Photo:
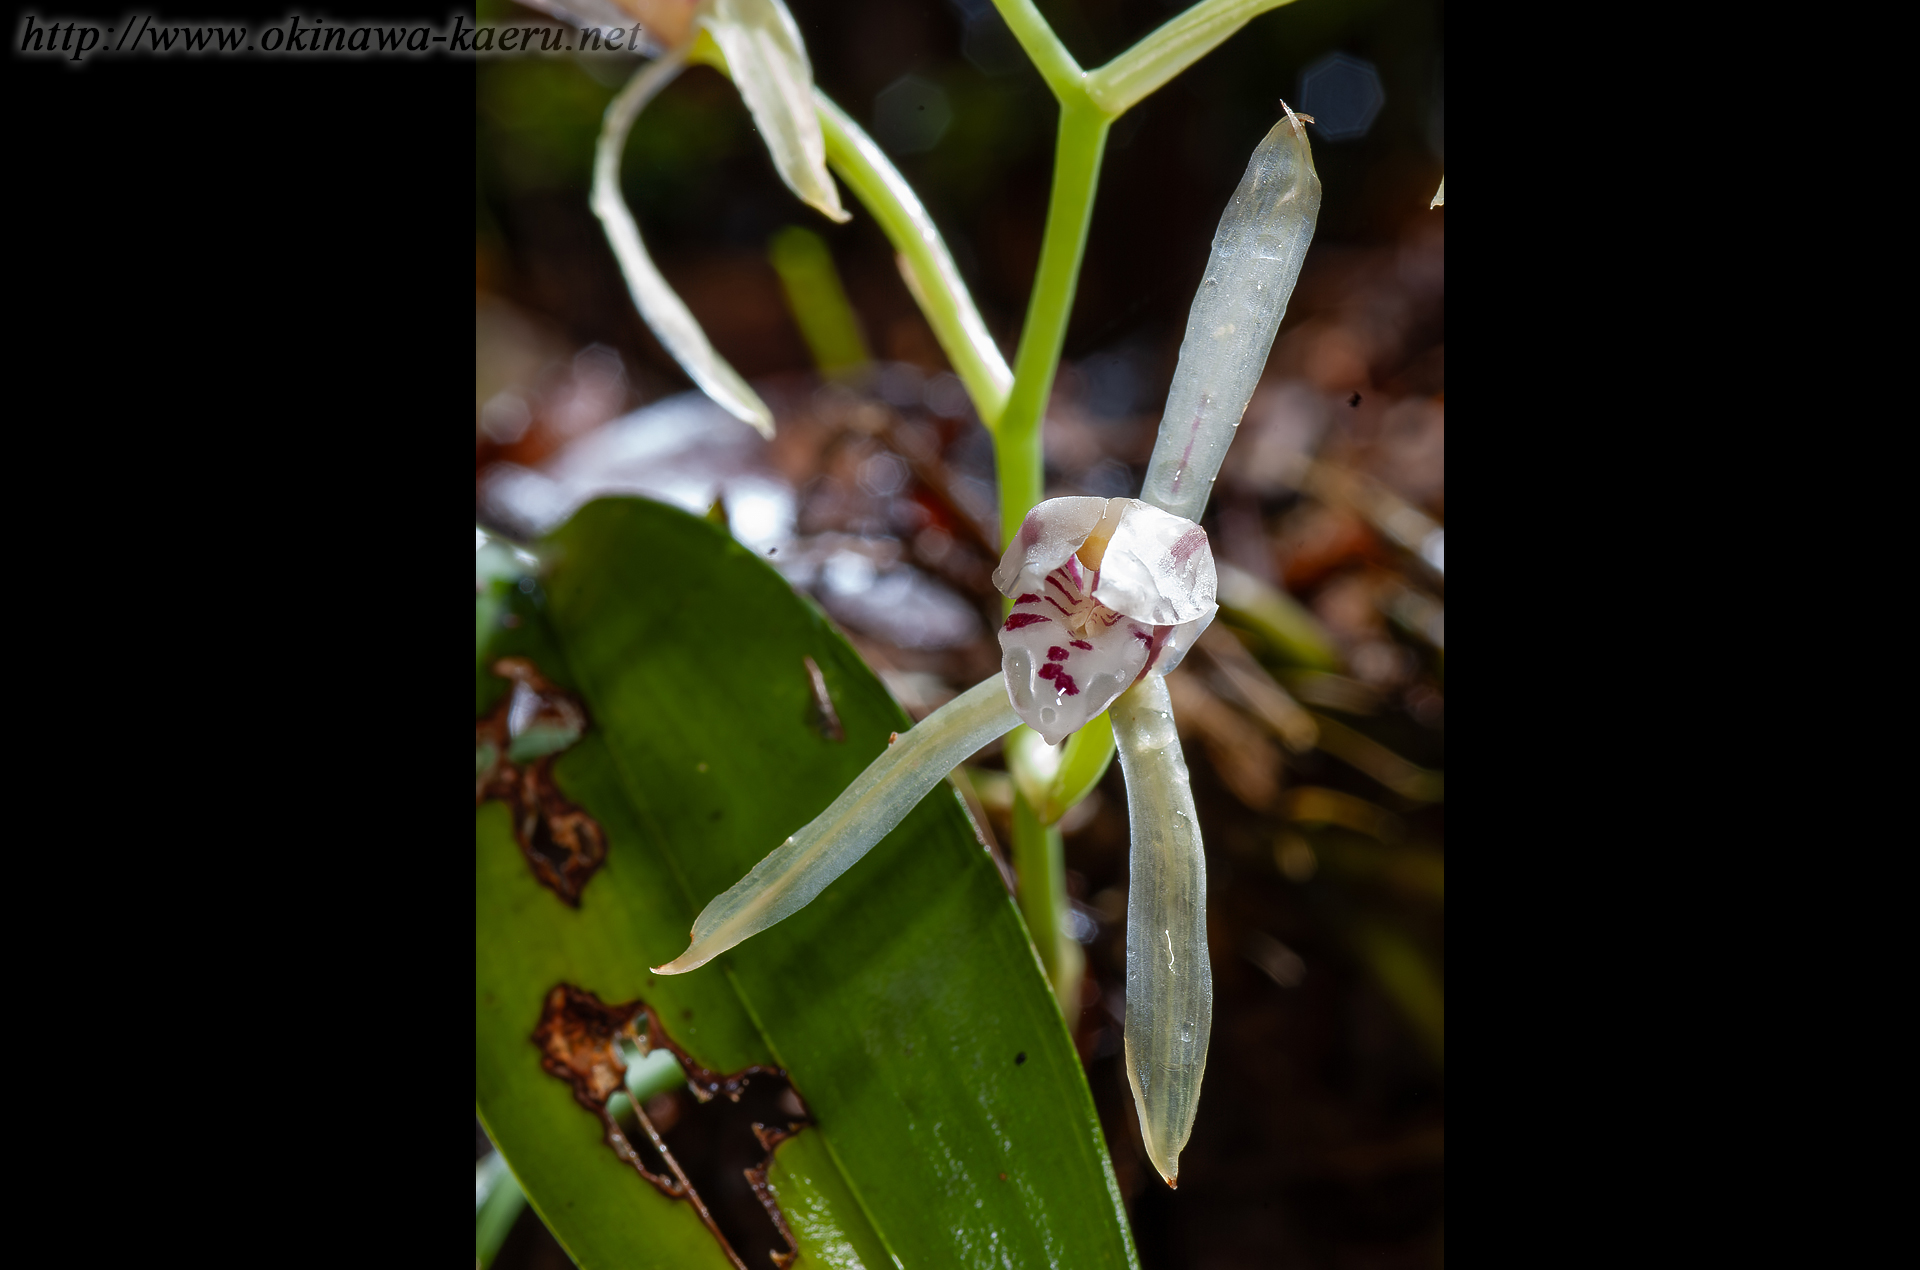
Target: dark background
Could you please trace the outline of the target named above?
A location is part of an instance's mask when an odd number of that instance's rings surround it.
[[[1150,397],[1165,389],[1185,312],[1221,210],[1284,98],[1300,110],[1301,71],[1327,53],[1344,52],[1377,65],[1386,102],[1364,138],[1330,145],[1316,134],[1316,162],[1325,191],[1317,248],[1390,243],[1425,206],[1441,176],[1442,5],[1425,0],[1300,1],[1265,14],[1114,124],[1065,352],[1071,360],[1130,339],[1171,347]],[[1042,237],[1057,109],[1039,80],[984,0],[802,0],[792,5],[822,88],[872,132],[880,92],[910,74],[944,89],[953,121],[932,149],[893,157],[941,227],[990,329],[1010,347],[1017,335]],[[733,89],[716,71],[692,68],[650,105],[626,152],[626,190],[656,259],[720,350],[748,378],[810,365],[765,259],[768,236],[786,224],[802,224],[827,238],[877,355],[936,366],[941,359],[898,277],[886,239],[863,212],[837,227],[803,206],[781,185]],[[481,61],[478,73],[478,240],[481,284],[551,317],[577,345],[606,342],[669,387],[687,384],[639,322],[584,198],[601,111],[633,63],[518,58]],[[1145,0],[1109,4],[1051,3],[1042,8],[1083,66],[1098,66],[1184,7]],[[479,15],[528,12],[490,0]]]

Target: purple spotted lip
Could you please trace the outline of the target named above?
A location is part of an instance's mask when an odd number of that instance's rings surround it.
[[[1015,603],[999,634],[1010,702],[1025,723],[1055,745],[1108,708],[1116,697],[1146,675],[1171,671],[1217,611],[1215,569],[1206,535],[1198,525],[1133,498],[1072,497],[1049,500],[1032,509],[994,574],[995,585]]]

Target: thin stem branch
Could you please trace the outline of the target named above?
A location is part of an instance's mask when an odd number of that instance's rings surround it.
[[[1104,66],[1086,74],[1083,88],[1090,100],[1115,118],[1142,100],[1235,33],[1253,17],[1293,0],[1204,0],[1170,20]]]
[[[1052,387],[1077,286],[1110,118],[1083,99],[1063,102],[1058,130],[1053,183],[1038,269],[1015,362],[1013,386],[995,438],[1003,544],[1012,540],[1028,510],[1041,501],[1043,490],[1041,424]]]
[[[1070,101],[1084,100],[1083,78],[1085,73],[1058,38],[1032,0],[994,0],[995,6],[1055,96],[1064,106]]]
[[[997,429],[1014,377],[986,326],[934,222],[910,186],[873,140],[816,87],[813,96],[826,141],[828,163],[876,220],[902,259],[907,284],[990,433]]]
[[[1016,790],[1012,817],[1013,861],[1018,883],[1017,901],[1037,952],[1063,1012],[1071,1023],[1078,1011],[1080,985],[1084,972],[1084,957],[1068,929],[1068,897],[1065,889],[1063,836],[1058,828],[1043,825],[1025,796]]]

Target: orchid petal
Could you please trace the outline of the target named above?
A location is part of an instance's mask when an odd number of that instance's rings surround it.
[[[1314,230],[1322,195],[1304,127],[1289,108],[1256,150],[1219,224],[1202,282],[1193,301],[1177,367],[1141,494],[1142,499],[1181,517],[1198,521],[1222,462],[1266,362]]]
[[[643,67],[609,105],[597,147],[591,205],[603,225],[639,313],[661,343],[702,391],[733,415],[757,429],[770,441],[774,435],[771,411],[735,370],[713,349],[697,321],[651,262],[619,186],[620,157],[633,121],[642,108],[684,68],[684,59],[675,51]]]
[[[1205,922],[1206,874],[1199,823],[1164,677],[1151,674],[1114,703],[1110,712],[1127,793],[1131,833],[1126,948],[1125,1060],[1148,1156],[1169,1185],[1176,1185],[1179,1155],[1190,1136],[1205,1068],[1212,1016],[1212,983]]]
[[[813,101],[813,78],[809,58],[796,23],[781,0],[714,0],[710,14],[702,19],[726,58],[728,73],[746,104],[782,179],[797,196],[837,223],[850,220],[827,168],[825,141]]]
[[[1110,500],[1094,497],[1079,496],[1050,499],[1030,510],[991,578],[996,586],[1006,596],[1043,590],[1046,576],[1061,566],[1078,551],[1103,518]]]
[[[1128,504],[1104,550],[1094,593],[1099,602],[1129,617],[1160,625],[1175,625],[1200,618],[1215,608],[1217,577],[1206,533],[1196,524],[1138,500],[1117,500]]]
[[[1000,676],[994,676],[960,695],[899,737],[819,815],[758,863],[749,874],[705,907],[694,922],[690,947],[673,962],[653,968],[656,973],[675,974],[690,971],[799,910],[866,854],[962,761],[1018,725]]]
[[[1168,628],[1157,628],[1164,631],[1158,656],[1149,669],[1152,673],[1163,676],[1176,670],[1200,636],[1210,625],[1219,610],[1216,603],[1200,618]]]

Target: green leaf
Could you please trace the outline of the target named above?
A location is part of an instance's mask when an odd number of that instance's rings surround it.
[[[1110,717],[1104,712],[1065,741],[1060,762],[1047,791],[1041,814],[1047,824],[1057,823],[1097,786],[1114,757],[1115,746]]]
[[[1135,1266],[1133,1248],[1084,1074],[1016,911],[949,786],[940,786],[893,833],[805,909],[691,974],[663,978],[647,971],[682,951],[697,910],[824,807],[909,721],[841,636],[773,570],[703,519],[638,499],[590,503],[541,550],[553,563],[537,587],[491,590],[504,603],[483,661],[519,654],[584,701],[590,722],[581,740],[552,761],[558,791],[601,823],[609,852],[573,910],[535,882],[501,803],[476,810],[476,1078],[479,1115],[541,1216],[581,1266],[719,1267],[728,1263],[687,1203],[662,1196],[602,1144],[600,1123],[541,1067],[531,1038],[547,991],[565,980],[611,1004],[644,998],[694,1061],[723,1072],[757,1063],[785,1068],[816,1122],[779,1146],[767,1179],[801,1245],[801,1266],[1008,1265]],[[819,728],[805,656],[818,663],[847,739],[836,743]],[[483,714],[506,688],[497,678],[475,700]]]

